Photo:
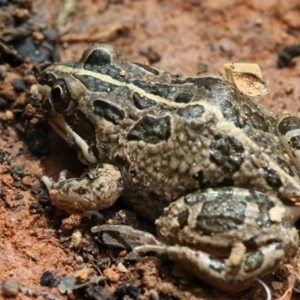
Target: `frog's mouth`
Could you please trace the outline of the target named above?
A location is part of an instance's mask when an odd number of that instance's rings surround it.
[[[75,131],[71,128],[73,127],[68,124],[64,115],[56,112],[54,108],[53,108],[48,118],[48,122],[53,129],[71,146],[75,146],[79,151],[79,157],[80,161],[84,164],[95,164],[98,160],[91,149],[90,145]]]

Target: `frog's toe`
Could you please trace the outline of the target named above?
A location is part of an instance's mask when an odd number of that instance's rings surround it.
[[[64,181],[71,177],[71,175],[69,171],[65,169],[63,170],[59,173],[59,182],[62,181]]]
[[[42,183],[43,182],[49,192],[51,190],[54,184],[54,182],[50,177],[46,176],[42,176],[41,179]]]

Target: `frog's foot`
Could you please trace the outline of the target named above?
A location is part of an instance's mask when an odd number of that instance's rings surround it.
[[[66,212],[70,214],[76,211],[84,211],[105,209],[111,206],[121,194],[123,189],[123,185],[121,177],[121,174],[118,169],[111,165],[107,164],[104,164],[90,171],[78,178],[68,178],[70,174],[66,171],[61,172],[57,183],[53,182],[49,177],[45,176],[42,177],[42,181],[46,186],[49,192],[50,198],[53,204],[59,209],[65,210]]]
[[[101,226],[96,226],[91,228],[92,233],[108,232],[112,232],[121,234],[123,236],[127,236],[131,238],[127,240],[124,238],[126,241],[127,245],[129,245],[132,249],[138,245],[138,246],[143,245],[164,245],[153,235],[147,232],[135,229],[133,227],[124,225],[99,225]]]
[[[280,260],[284,255],[284,251],[277,242],[260,248],[259,250],[247,253],[239,262],[234,258],[237,255],[233,254],[228,258],[223,258],[215,257],[201,251],[195,251],[188,247],[175,245],[176,246],[160,245],[146,245],[135,247],[132,251],[139,252],[146,252],[153,251],[159,254],[167,254],[170,259],[178,263],[185,270],[202,280],[227,292],[236,292],[247,289],[255,280],[276,268]],[[265,259],[271,256],[272,256],[272,259]]]

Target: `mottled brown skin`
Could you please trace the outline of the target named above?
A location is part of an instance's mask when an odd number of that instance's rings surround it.
[[[120,196],[137,212],[151,220],[157,219],[168,205],[172,203],[157,223],[159,236],[167,245],[180,244],[177,248],[166,250],[170,257],[186,265],[193,265],[195,260],[199,262],[195,271],[190,271],[208,277],[207,281],[213,284],[218,279],[217,287],[227,290],[229,282],[234,290],[244,289],[257,277],[274,269],[282,257],[292,255],[296,249],[298,237],[287,214],[288,208],[284,205],[293,206],[300,196],[299,173],[286,151],[277,132],[278,118],[275,114],[266,115],[247,97],[220,76],[212,75],[183,78],[159,69],[129,62],[122,59],[116,48],[107,44],[96,44],[85,51],[81,59],[76,62],[52,65],[42,72],[39,91],[43,95],[44,107],[50,123],[69,143],[77,147],[81,161],[88,165],[91,173],[99,173],[103,179],[92,186],[93,178],[87,178],[83,188],[79,189],[78,181],[62,179],[60,185],[51,183],[49,179],[45,178],[55,205],[70,212],[76,210],[100,209],[108,206]],[[237,265],[242,269],[232,276],[230,254],[235,243],[245,244],[247,254],[242,256],[243,261]],[[186,247],[217,256],[206,260],[211,262],[207,266],[193,254],[186,254]],[[284,215],[280,221],[270,220],[269,210],[274,207],[284,208]],[[86,202],[83,193],[90,194],[93,189],[93,196]],[[194,197],[193,203],[187,202],[186,197]],[[222,268],[215,265],[216,260],[221,261]],[[274,247],[274,236],[279,236]],[[255,258],[258,263],[253,267]],[[262,254],[256,254],[259,248]],[[97,192],[104,192],[100,197]]]

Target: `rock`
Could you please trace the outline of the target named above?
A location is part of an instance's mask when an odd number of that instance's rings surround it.
[[[103,274],[111,281],[109,282],[116,283],[119,281],[120,277],[120,275],[115,271],[111,268],[108,268],[104,270]]]
[[[18,293],[20,284],[18,280],[14,279],[10,279],[6,281],[3,284],[2,292],[4,296],[16,296]]]

